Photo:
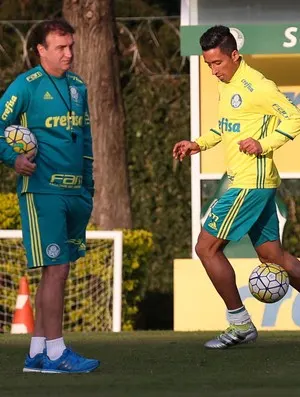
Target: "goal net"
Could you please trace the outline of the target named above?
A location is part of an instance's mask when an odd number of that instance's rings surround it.
[[[85,258],[80,258],[76,263],[71,265],[65,293],[64,331],[112,331],[116,332],[121,331],[122,274],[122,256],[123,240],[121,231],[87,231],[87,249]],[[34,311],[34,298],[41,275],[41,269],[27,271],[25,253],[22,243],[22,232],[18,230],[0,230],[0,332],[10,332],[17,299],[20,278],[25,275],[29,283],[31,304]]]

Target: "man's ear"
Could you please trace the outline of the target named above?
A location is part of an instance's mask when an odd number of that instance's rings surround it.
[[[232,55],[231,55],[234,62],[237,62],[239,60],[240,56],[239,52],[238,50],[234,50],[232,53]]]
[[[45,48],[42,44],[38,44],[37,47],[38,52],[41,57],[43,56],[45,52]]]

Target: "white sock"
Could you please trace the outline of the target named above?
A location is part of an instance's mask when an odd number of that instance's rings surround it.
[[[229,323],[236,325],[240,325],[251,322],[251,320],[250,316],[248,312],[244,306],[241,307],[233,310],[228,310],[227,312],[227,316]]]
[[[30,349],[29,354],[31,358],[40,353],[42,353],[46,346],[46,338],[44,337],[33,337],[31,338]]]
[[[55,339],[51,340],[46,340],[47,354],[50,360],[54,360],[58,359],[66,348],[63,337]]]

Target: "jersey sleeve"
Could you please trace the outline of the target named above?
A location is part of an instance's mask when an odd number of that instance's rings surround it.
[[[28,103],[29,99],[29,95],[25,84],[21,80],[20,78],[17,78],[7,89],[3,95],[0,100],[0,160],[12,168],[18,155],[13,149],[6,141],[4,131],[6,127],[15,124],[20,124],[20,115],[27,110]]]
[[[266,154],[279,148],[287,142],[294,139],[300,132],[300,109],[287,99],[284,94],[280,91],[274,83],[270,82],[266,85],[261,87],[262,92],[258,92],[258,105],[262,113],[276,116],[280,121],[280,123],[271,135],[268,136],[259,140],[263,150],[262,154]]]
[[[89,110],[88,106],[87,93],[85,99],[86,103],[86,107],[84,117],[84,124],[83,128],[84,140],[83,163],[83,186],[90,192],[93,197],[94,193],[94,189],[93,168],[93,157],[92,138],[90,124]]]
[[[200,147],[201,151],[204,151],[213,147],[219,143],[222,139],[222,135],[218,127],[214,127],[216,128],[209,129],[211,130],[207,133],[196,139],[195,141],[198,145]]]

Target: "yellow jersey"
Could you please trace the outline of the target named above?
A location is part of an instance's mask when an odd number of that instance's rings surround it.
[[[265,78],[261,73],[252,68],[242,59],[239,67],[229,83],[219,82],[219,95],[218,124],[207,133],[195,140],[202,151],[210,148],[222,141],[225,152],[225,158],[230,187],[243,188],[271,188],[278,187],[280,183],[280,178],[273,160],[273,152],[287,142],[294,139],[300,132],[300,110],[281,93],[274,82]],[[252,138],[259,141],[263,150],[261,156],[251,155],[240,152],[238,142],[247,138]]]

